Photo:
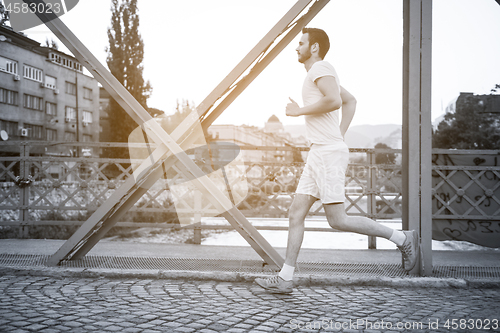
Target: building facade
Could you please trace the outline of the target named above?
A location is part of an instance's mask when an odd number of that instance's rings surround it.
[[[96,79],[83,73],[83,66],[73,57],[50,47],[45,47],[21,33],[17,33],[7,26],[0,26],[0,140],[22,141],[69,142],[99,142],[99,88]],[[84,147],[74,147],[48,144],[30,152],[34,155],[77,156],[92,156],[92,150]],[[19,155],[19,147],[8,146],[0,146],[2,155]]]
[[[279,150],[280,147],[295,147],[304,146],[305,144],[299,141],[295,141],[289,133],[284,131],[284,127],[276,116],[272,115],[264,125],[264,129],[253,126],[219,125],[211,125],[208,130],[210,141],[231,142],[240,146],[253,147],[268,147],[266,148],[245,150],[241,150],[242,158],[245,162],[257,163],[262,162],[286,162],[290,163],[295,162],[302,161],[302,155],[299,157],[295,156],[298,152]]]
[[[100,129],[99,142],[112,142],[113,140],[111,134],[110,127],[109,112],[108,114],[111,97],[109,93],[102,87],[99,88],[99,121]]]

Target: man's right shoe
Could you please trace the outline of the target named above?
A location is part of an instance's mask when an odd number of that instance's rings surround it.
[[[415,266],[418,258],[419,250],[419,244],[417,231],[414,230],[410,231],[403,231],[406,236],[405,241],[402,246],[398,246],[398,247],[402,254],[403,264],[403,268],[407,271],[411,271]]]
[[[286,281],[283,279],[278,275],[265,279],[266,278],[256,278],[255,281],[261,287],[274,293],[292,293],[293,282],[291,281]]]

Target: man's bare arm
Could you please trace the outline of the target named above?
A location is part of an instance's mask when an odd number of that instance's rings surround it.
[[[316,80],[316,83],[323,96],[318,102],[301,108],[296,102],[291,99],[291,103],[287,104],[286,111],[287,116],[292,116],[311,115],[327,113],[339,109],[342,105],[342,101],[337,82],[333,76],[325,76]]]
[[[340,126],[340,130],[343,137],[344,137],[354,116],[357,102],[354,96],[341,86],[340,89],[340,93],[342,101],[342,118]]]

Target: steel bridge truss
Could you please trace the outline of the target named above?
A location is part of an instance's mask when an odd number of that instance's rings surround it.
[[[90,217],[61,247],[48,261],[48,265],[57,265],[63,261],[82,258],[120,219],[164,173],[175,164],[181,166],[179,170],[187,179],[192,179],[198,190],[218,209],[227,220],[265,261],[268,265],[280,267],[285,261],[248,221],[245,217],[224,194],[191,159],[185,152],[201,134],[194,129],[201,124],[204,132],[243,91],[300,32],[330,0],[299,0],[208,96],[203,101],[197,108],[197,114],[192,114],[185,118],[170,135],[160,126],[123,86],[93,55],[55,14],[49,12],[36,13],[39,18],[92,74],[111,96],[141,127],[144,132],[157,144],[157,148],[134,170],[134,177],[130,177],[120,188],[93,213]],[[29,4],[41,4],[44,0],[22,0]]]
[[[129,177],[126,182],[93,213],[90,217],[63,245],[48,261],[48,265],[57,265],[65,260],[82,258],[120,219],[166,171],[175,166],[187,179],[191,179],[195,186],[243,237],[269,266],[281,267],[284,260],[248,221],[233,203],[191,159],[186,152],[195,142],[234,100],[300,32],[330,0],[299,0],[285,15],[201,103],[195,112],[186,117],[170,135],[164,130],[115,78],[52,12],[36,13],[42,21],[90,72],[112,97],[141,127],[146,136],[156,144],[156,148],[134,171],[134,177]],[[430,111],[431,89],[432,0],[403,0],[403,7],[403,217],[403,228],[418,230],[421,238],[421,250],[419,262],[411,274],[430,275],[432,270],[431,240],[432,236],[431,189],[431,122]],[[43,0],[22,0],[29,4],[43,4]],[[202,130],[195,130],[201,126]]]

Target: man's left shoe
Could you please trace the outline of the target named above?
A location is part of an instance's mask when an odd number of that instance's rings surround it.
[[[406,239],[402,246],[398,246],[398,247],[402,254],[403,262],[403,268],[407,271],[411,271],[416,265],[419,253],[419,243],[417,231],[413,230],[411,231],[402,231],[406,234]]]
[[[255,281],[261,287],[274,293],[292,293],[293,282],[291,281],[286,281],[278,275],[265,279],[266,278],[256,278]]]

